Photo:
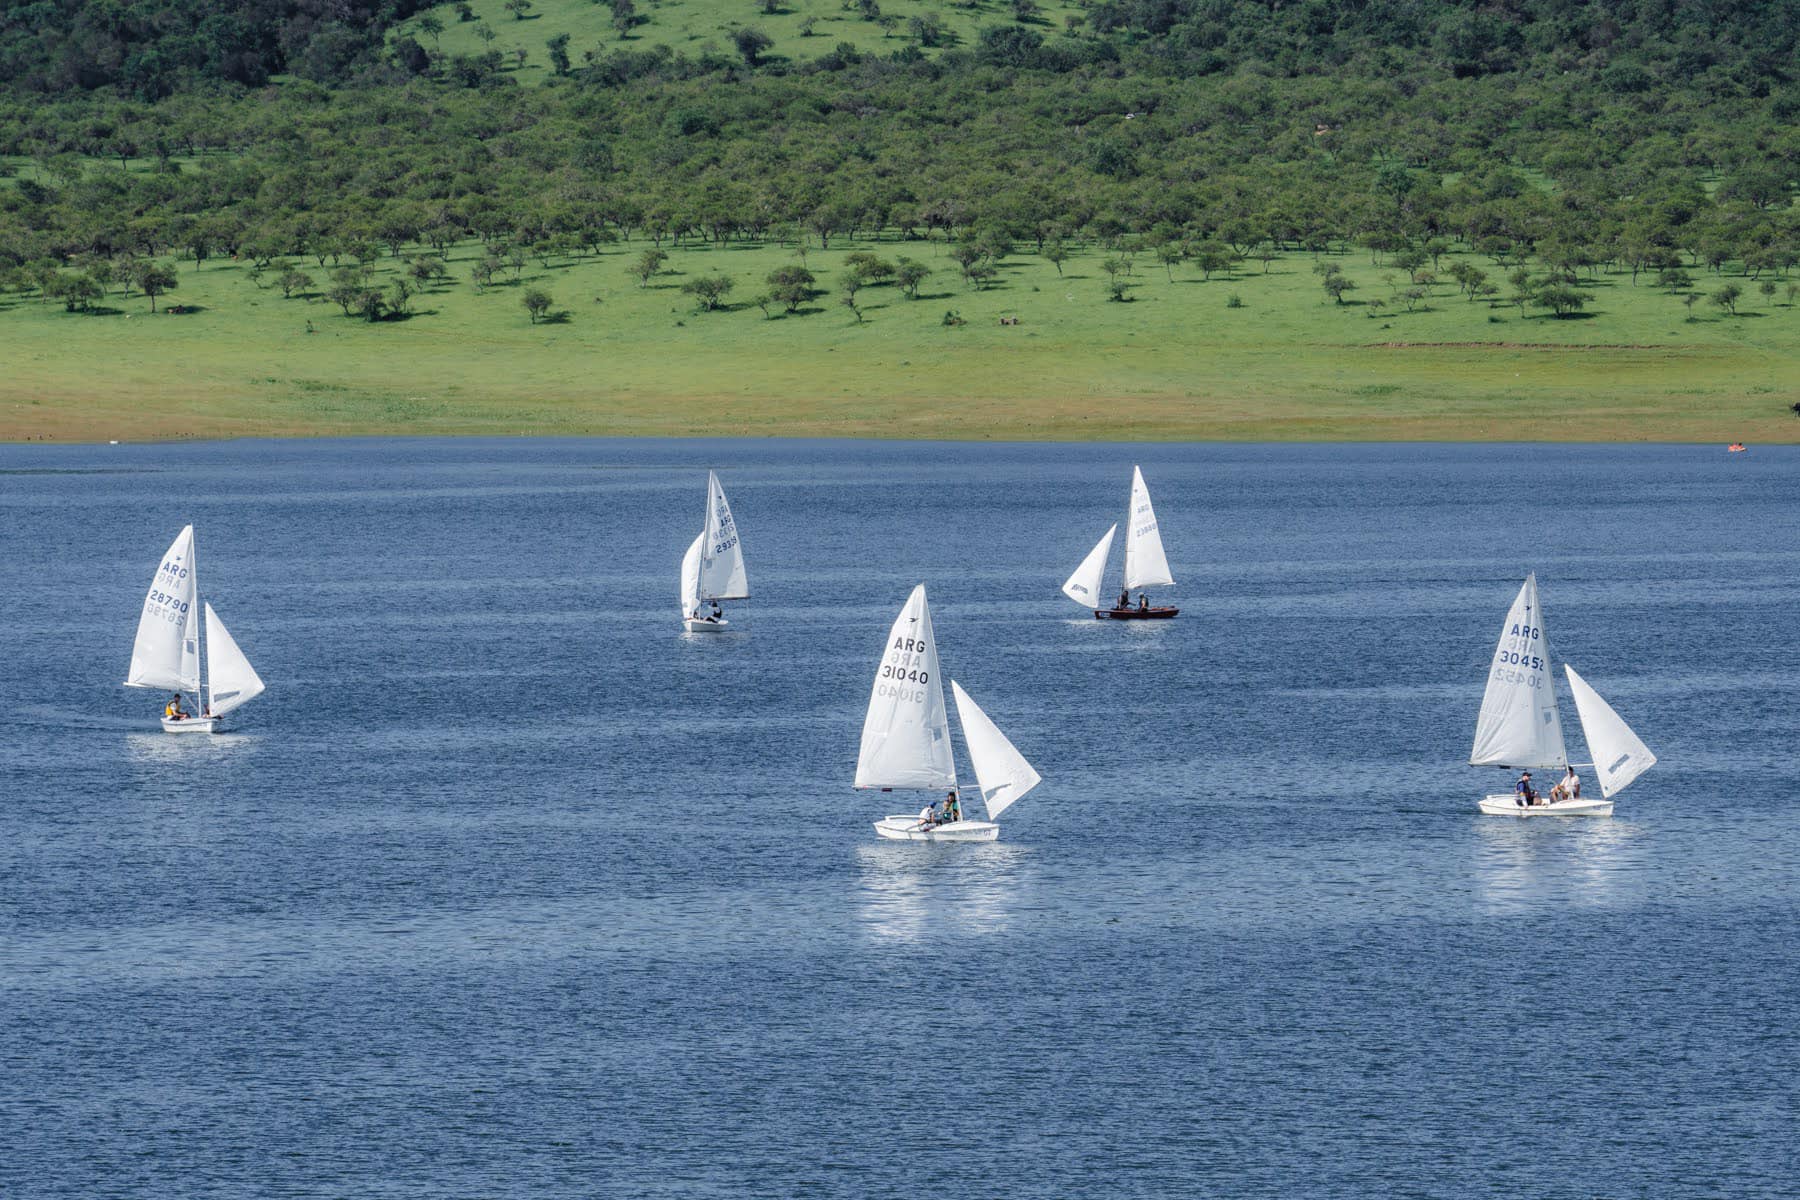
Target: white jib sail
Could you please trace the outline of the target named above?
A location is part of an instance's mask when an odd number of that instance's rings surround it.
[[[1657,761],[1655,756],[1611,707],[1572,667],[1565,663],[1565,670],[1586,741],[1593,756],[1596,774],[1601,785],[1603,796],[1609,798],[1626,787]]]
[[[1125,565],[1124,586],[1132,590],[1152,586],[1172,585],[1173,581],[1149,495],[1140,469],[1134,465]]]
[[[1092,608],[1100,606],[1100,587],[1105,566],[1117,528],[1116,524],[1107,531],[1062,587],[1063,594],[1084,607]]]
[[[142,611],[127,678],[126,686],[198,692],[200,688],[198,596],[193,526],[186,526],[170,546],[153,577]]]
[[[946,708],[938,668],[938,658],[925,588],[917,585],[892,627],[874,684],[863,731],[854,786],[858,788],[936,789],[953,787],[956,783]]]
[[[953,679],[952,690],[970,756],[990,820],[997,820],[1002,812],[1041,782],[1041,777],[984,712]]]
[[[709,471],[707,512],[700,568],[700,596],[706,600],[743,599],[750,595],[740,539],[730,508],[716,474]]]
[[[265,689],[265,685],[210,604],[204,604],[207,646],[207,711],[214,717],[222,716],[261,694]]]
[[[1470,758],[1471,765],[1491,765],[1524,768],[1566,767],[1567,759],[1549,659],[1545,628],[1534,575],[1529,575],[1510,608],[1493,658]]]
[[[696,616],[701,604],[699,593],[700,564],[705,537],[703,533],[696,536],[684,556],[682,564],[680,597],[681,613],[684,620]]]

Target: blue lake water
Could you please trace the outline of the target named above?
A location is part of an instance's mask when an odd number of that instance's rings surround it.
[[[1711,447],[1089,446],[515,440],[0,448],[10,720],[0,761],[0,1196],[1638,1197],[1792,1195],[1799,1172],[1799,909],[1800,451]],[[879,843],[869,822],[923,801],[850,789],[863,711],[889,623],[916,582],[928,584],[943,664],[1045,775],[987,847]],[[1551,640],[1661,756],[1606,821],[1520,821],[1477,816],[1475,798],[1512,777],[1463,765],[1499,623],[1526,570],[1538,572]],[[270,685],[229,736],[173,739],[156,730],[159,695],[120,688],[144,591],[164,546],[193,521],[203,589]],[[1169,623],[1097,623],[1058,595],[1060,582],[1124,508],[1134,461],[1154,494],[1183,612]],[[755,598],[732,612],[746,634],[706,639],[677,633],[677,564],[702,519],[707,467],[720,470],[743,534]]]

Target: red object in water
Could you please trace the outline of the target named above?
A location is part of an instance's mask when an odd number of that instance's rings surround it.
[[[1728,452],[1737,453],[1746,451],[1747,447],[1742,443],[1732,443],[1728,448]]]

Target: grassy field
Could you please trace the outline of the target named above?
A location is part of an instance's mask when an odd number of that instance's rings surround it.
[[[477,21],[461,20],[452,2],[426,10],[444,26],[436,39],[421,31],[417,16],[400,27],[396,36],[412,36],[427,48],[449,55],[526,50],[529,58],[516,77],[526,84],[550,78],[549,38],[569,34],[569,54],[576,68],[582,65],[584,52],[644,51],[659,44],[693,57],[706,50],[737,59],[731,36],[738,27],[755,26],[775,42],[765,58],[799,60],[817,58],[845,41],[865,53],[886,55],[913,43],[906,24],[911,17],[936,14],[947,34],[940,48],[974,46],[979,28],[1015,22],[1009,0],[975,0],[965,7],[938,0],[878,0],[884,24],[864,18],[856,4],[838,0],[779,0],[776,13],[765,13],[759,0],[635,0],[637,15],[646,19],[623,40],[612,26],[611,0],[535,0],[521,19],[505,9],[505,0],[468,0]],[[1080,6],[1060,0],[1038,0],[1041,14],[1032,22],[1045,37],[1060,35],[1069,16],[1083,17]]]
[[[1736,317],[1701,302],[1690,317],[1678,298],[1605,273],[1588,286],[1590,311],[1574,320],[1469,302],[1442,284],[1420,312],[1370,306],[1393,291],[1365,252],[1334,258],[1359,286],[1338,306],[1323,296],[1311,256],[1297,253],[1206,281],[1189,265],[1166,271],[1140,256],[1129,303],[1110,302],[1099,251],[1055,267],[1025,252],[1007,258],[993,287],[974,290],[939,244],[882,242],[807,254],[822,289],[835,289],[846,249],[916,257],[935,271],[911,302],[890,284],[863,291],[864,324],[826,292],[795,315],[767,317],[750,302],[770,269],[797,261],[788,247],[680,248],[646,288],[626,270],[643,245],[616,246],[573,265],[530,263],[519,278],[476,291],[468,277],[477,246],[452,254],[453,282],[417,297],[409,320],[366,323],[322,299],[289,299],[241,262],[183,263],[178,289],[161,300],[193,311],[152,314],[145,298],[109,295],[95,314],[68,313],[31,295],[0,295],[0,439],[98,440],[266,435],[461,434],[781,435],[1033,439],[1800,440],[1800,308],[1747,291]],[[681,283],[721,271],[738,282],[726,310],[700,314]],[[553,319],[533,325],[520,301],[531,286],[554,295]],[[385,278],[402,264],[385,257],[376,266]]]

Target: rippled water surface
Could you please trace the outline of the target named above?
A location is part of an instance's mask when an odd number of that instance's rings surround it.
[[[1793,733],[1800,694],[1800,453],[1762,448],[1083,446],[515,441],[0,448],[11,727],[0,745],[0,1195],[23,1196],[1655,1197],[1794,1194],[1800,815]],[[921,800],[850,790],[863,709],[888,624],[914,583],[928,583],[943,663],[1045,775],[988,847],[881,844],[869,822]],[[1525,571],[1538,571],[1551,639],[1662,757],[1605,822],[1480,818],[1474,799],[1510,778],[1462,766],[1499,622]],[[157,695],[120,688],[142,595],[163,547],[192,520],[204,590],[270,685],[229,736],[175,740],[156,730]],[[1144,465],[1176,575],[1177,621],[1121,627],[1084,617],[1056,588],[1125,505],[1131,463]],[[677,633],[677,565],[702,516],[707,467],[720,470],[743,533],[754,592],[730,638]]]

